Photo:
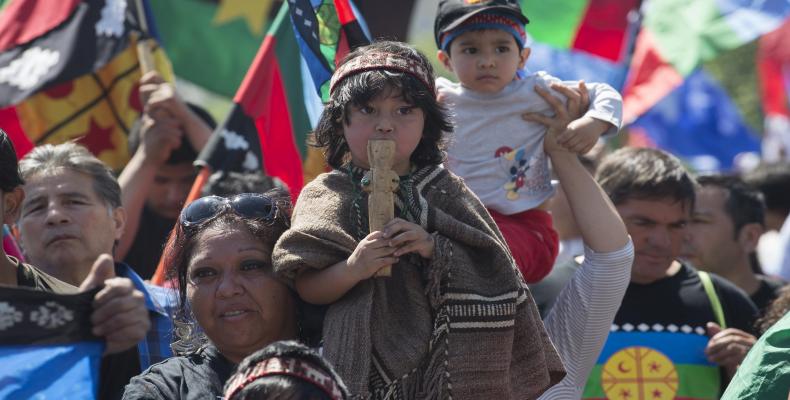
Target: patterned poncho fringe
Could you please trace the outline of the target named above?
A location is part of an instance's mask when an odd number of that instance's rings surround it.
[[[369,279],[359,283],[328,309],[323,326],[324,353],[356,397],[380,399],[533,399],[561,380],[565,373],[558,355],[547,335],[534,303],[495,224],[480,202],[457,177],[440,167],[424,167],[403,178],[396,202],[398,216],[421,225],[435,240],[434,258],[429,262],[417,256],[403,257],[393,268],[392,277]],[[367,196],[359,187],[360,171],[348,169],[323,174],[304,188],[294,210],[291,229],[283,234],[275,247],[273,258],[276,273],[291,280],[305,270],[325,268],[347,259],[367,232]]]

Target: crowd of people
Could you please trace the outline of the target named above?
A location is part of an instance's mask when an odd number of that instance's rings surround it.
[[[762,234],[773,229],[790,236],[790,165],[765,165],[745,174],[694,175],[674,155],[650,148],[623,148],[609,153],[601,144],[621,128],[622,98],[606,84],[561,81],[543,72],[528,75],[522,70],[530,54],[524,27],[529,21],[514,0],[441,0],[435,21],[437,59],[458,81],[437,78],[429,58],[405,43],[381,40],[353,50],[333,72],[328,99],[311,141],[325,153],[328,171],[306,185],[293,205],[287,188],[267,175],[216,171],[200,199],[184,204],[196,174],[192,164],[216,125],[206,111],[181,99],[172,85],[151,72],[139,82],[144,111],[129,137],[131,159],[119,176],[78,143],[38,146],[18,160],[9,136],[0,131],[0,213],[22,249],[4,248],[0,256],[0,285],[64,294],[96,290],[91,317],[92,332],[107,344],[99,368],[98,399],[476,399],[787,398],[790,387],[790,359],[786,344],[790,288],[784,288],[790,251],[772,256],[777,265],[763,270],[758,253]],[[384,139],[395,142],[392,170],[398,178],[394,199],[395,217],[378,230],[370,231],[367,187],[371,181],[368,141]],[[163,287],[150,284],[161,258],[168,282]],[[389,266],[392,276],[376,276]]]

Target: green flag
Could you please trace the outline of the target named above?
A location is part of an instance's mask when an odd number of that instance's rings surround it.
[[[171,59],[176,75],[214,92],[231,98],[241,83],[264,37],[273,0],[259,0],[255,1],[239,0],[168,0],[149,2],[153,11],[161,41]]]
[[[734,376],[721,399],[725,400],[746,399],[787,399],[790,388],[790,313],[787,314],[762,335],[749,352]]]

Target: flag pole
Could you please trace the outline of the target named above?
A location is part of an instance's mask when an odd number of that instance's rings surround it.
[[[628,22],[627,41],[624,49],[623,62],[625,66],[625,70],[619,78],[617,90],[622,92],[625,88],[626,83],[630,72],[631,62],[634,56],[634,52],[636,47],[636,40],[642,26],[643,18],[642,12],[641,10],[642,2],[641,0],[636,3],[636,8],[630,11],[627,16]]]
[[[156,70],[152,52],[152,41],[149,37],[149,29],[144,7],[143,0],[136,0],[136,4],[139,23],[142,33],[138,39],[136,47],[139,61],[142,73],[144,74],[148,72]]]
[[[209,178],[211,174],[210,168],[206,166],[202,166],[183,205],[186,205],[200,197],[201,197],[202,190]],[[165,282],[167,277],[164,262],[165,264],[165,258],[163,254],[160,259],[154,274],[151,280],[151,283],[158,286],[162,286]],[[175,233],[175,227],[171,231],[168,238],[169,243]]]

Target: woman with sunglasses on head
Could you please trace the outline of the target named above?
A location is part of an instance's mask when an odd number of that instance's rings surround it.
[[[247,356],[273,342],[297,337],[297,301],[291,290],[272,274],[271,253],[276,240],[289,226],[290,202],[285,192],[274,190],[263,194],[243,194],[228,198],[209,196],[190,203],[181,213],[175,232],[165,248],[166,265],[179,293],[179,302],[175,322],[178,339],[174,346],[180,355],[154,365],[130,382],[125,391],[123,399],[202,399],[222,397],[224,385],[238,363]]]

